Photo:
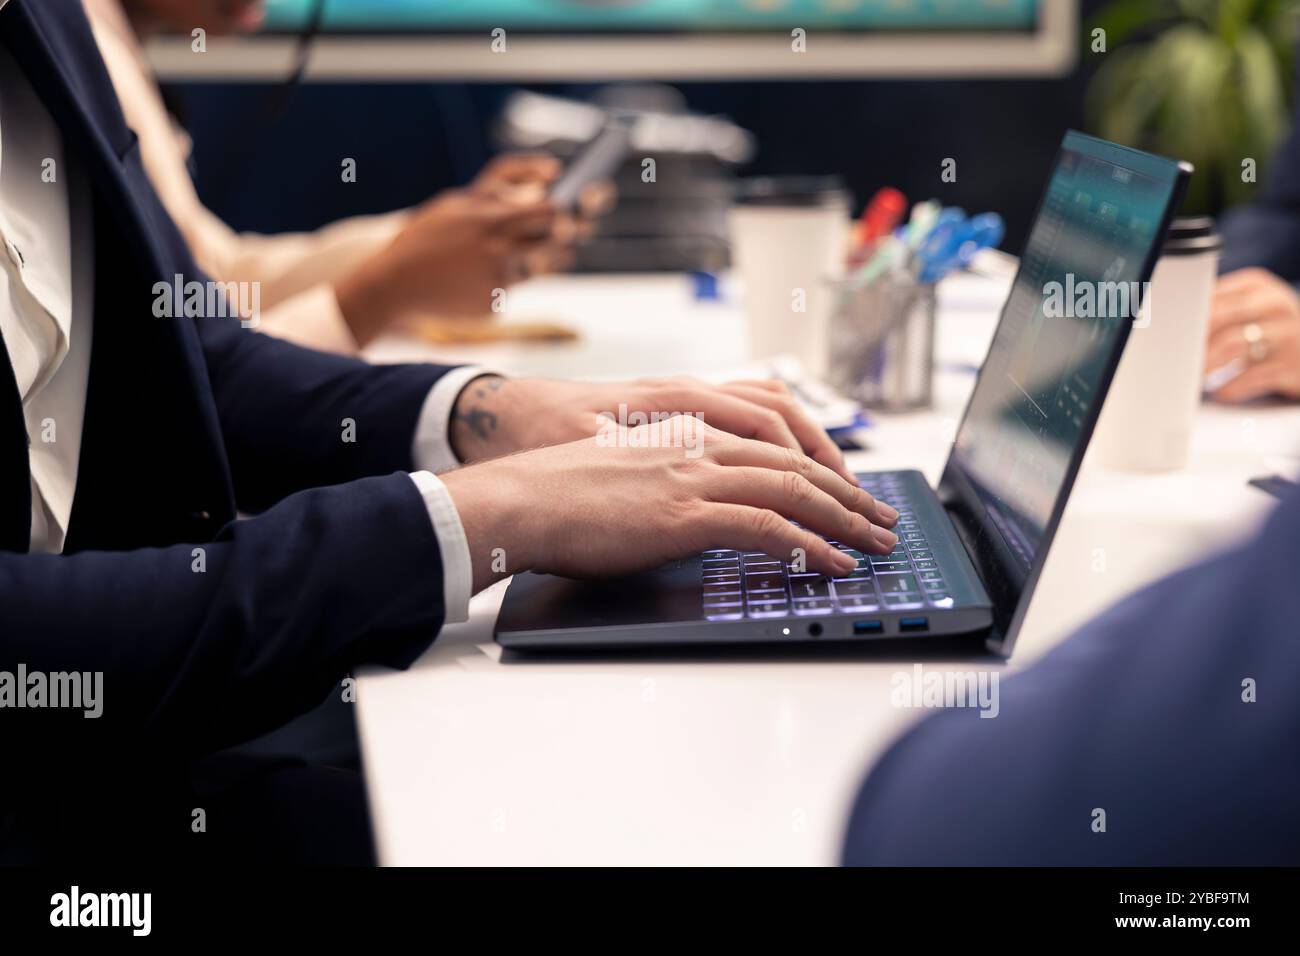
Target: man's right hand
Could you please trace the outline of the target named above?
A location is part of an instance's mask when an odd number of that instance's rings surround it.
[[[365,344],[398,319],[417,314],[484,315],[492,309],[495,292],[526,277],[526,256],[549,242],[557,211],[545,200],[522,202],[466,190],[452,190],[441,193],[418,209],[391,243],[337,283],[334,290],[341,310],[359,344]]]
[[[824,541],[823,536],[870,554],[887,554],[898,542],[890,530],[898,513],[813,459],[785,447],[735,436],[686,416],[623,431],[618,441],[596,437],[487,461],[440,476],[456,505],[469,542],[475,592],[508,574],[531,570],[581,578],[612,576],[648,569],[713,548],[761,551],[787,563],[802,555],[809,570],[842,577],[854,568],[855,561]]]

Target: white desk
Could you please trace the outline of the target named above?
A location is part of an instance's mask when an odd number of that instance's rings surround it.
[[[502,663],[491,634],[504,583],[474,598],[470,622],[450,627],[407,673],[371,670],[360,676],[358,700],[361,739],[380,860],[388,865],[605,864],[824,865],[836,862],[848,806],[868,765],[909,722],[925,714],[890,706],[890,677],[906,663],[803,661]],[[1209,409],[1202,413],[1188,470],[1154,477],[1106,473],[1086,460],[1010,665],[1023,667],[1101,607],[1166,572],[1251,531],[1270,507],[1270,498],[1245,484],[1249,477],[1275,470],[1274,456],[1300,444],[1300,409]],[[685,372],[704,374],[746,361],[742,319],[733,305],[693,303],[685,277],[550,278],[525,285],[511,299],[510,317],[563,319],[585,332],[580,343],[542,347],[497,346],[441,352],[448,359],[489,363],[514,373],[598,377]],[[874,447],[851,457],[852,468],[918,467],[936,481],[974,375],[950,370],[938,376],[935,410],[880,419],[865,435]],[[940,362],[980,362],[1002,298],[997,284],[962,278],[941,289]],[[373,351],[380,360],[428,355],[410,343],[386,342]]]

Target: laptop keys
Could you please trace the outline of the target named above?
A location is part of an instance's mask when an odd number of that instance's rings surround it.
[[[911,574],[900,573],[896,574],[879,575],[877,581],[882,593],[919,592],[918,580]]]
[[[779,560],[761,552],[714,549],[701,554],[704,613],[708,620],[729,620],[852,613],[953,606],[954,600],[901,482],[886,475],[866,490],[900,512],[894,530],[900,540],[888,555],[868,555],[836,540],[828,539],[828,543],[857,560],[857,567],[845,577],[831,579],[808,569],[805,563]]]
[[[864,596],[874,599],[876,592],[874,584],[869,580],[836,580],[833,584],[835,594],[842,602],[846,597],[857,596]]]
[[[906,572],[911,570],[911,564],[908,562],[876,562],[872,561],[872,567],[877,574],[888,574],[893,573]]]
[[[766,592],[772,592],[785,593],[786,583],[784,576],[779,572],[773,573],[745,574],[744,579],[745,591],[750,594]]]
[[[802,579],[798,581],[791,580],[791,594],[796,601],[812,599],[830,599],[830,584],[827,578],[819,577],[810,579]]]
[[[828,597],[815,599],[796,599],[793,603],[793,609],[795,614],[800,616],[826,614],[832,614],[836,608],[834,604]]]

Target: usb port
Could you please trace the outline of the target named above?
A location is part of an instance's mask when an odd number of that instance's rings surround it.
[[[899,627],[900,631],[924,631],[928,630],[928,618],[924,617],[913,617],[899,619]]]
[[[863,621],[855,621],[853,624],[853,630],[855,634],[874,634],[883,632],[883,623],[879,620],[865,620]]]

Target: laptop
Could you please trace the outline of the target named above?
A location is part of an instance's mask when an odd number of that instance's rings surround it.
[[[835,543],[858,558],[858,568],[846,578],[828,578],[760,553],[717,549],[642,574],[587,582],[527,572],[513,577],[498,618],[495,637],[506,648],[524,650],[879,641],[964,636],[1000,655],[1009,655],[1172,217],[1192,171],[1189,165],[1069,131],[1065,136],[1034,219],[1019,268],[936,490],[915,470],[859,473],[861,486],[899,511],[897,548],[886,556],[867,555]]]

